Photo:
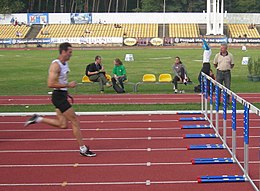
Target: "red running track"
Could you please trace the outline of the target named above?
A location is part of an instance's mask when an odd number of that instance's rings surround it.
[[[103,95],[75,95],[74,100],[75,104],[164,104],[185,103],[200,103],[201,98],[199,94],[105,94]],[[49,95],[43,96],[0,96],[0,105],[32,105],[51,104],[51,98]],[[256,102],[260,102],[260,94],[256,93],[248,94],[242,93],[238,94],[248,101],[252,103]]]
[[[193,151],[185,149],[191,144],[222,144],[219,138],[204,139],[183,139],[183,134],[190,133],[214,133],[213,129],[195,130],[181,130],[182,125],[189,125],[195,122],[180,122],[178,118],[186,116],[170,115],[121,115],[113,116],[107,115],[105,116],[80,116],[81,126],[84,139],[98,155],[94,158],[87,158],[79,156],[76,142],[73,137],[71,129],[55,129],[42,124],[36,124],[24,129],[23,124],[26,119],[25,117],[1,117],[0,126],[0,190],[25,191],[58,190],[86,190],[99,191],[104,190],[113,191],[144,190],[165,191],[169,190],[188,191],[213,191],[217,190],[226,191],[254,191],[249,182],[235,183],[224,183],[202,184],[197,183],[197,177],[203,175],[242,174],[237,164],[207,165],[191,165],[191,158],[231,157],[227,150]],[[257,118],[252,118],[250,136],[250,156],[249,173],[258,185],[259,177],[259,164],[258,151],[259,135],[257,127]],[[237,151],[239,159],[243,158],[243,141],[241,137],[243,130],[239,121],[238,124],[238,147]],[[228,143],[230,140],[230,133],[228,129]],[[199,124],[207,124],[207,122],[199,122]],[[239,115],[239,119],[243,116]]]

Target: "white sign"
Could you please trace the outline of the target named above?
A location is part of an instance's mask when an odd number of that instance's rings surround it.
[[[250,57],[243,57],[242,61],[242,65],[248,65],[248,62]]]

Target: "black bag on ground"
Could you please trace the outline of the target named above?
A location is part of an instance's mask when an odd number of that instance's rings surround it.
[[[110,79],[112,80],[113,87],[116,92],[119,93],[125,93],[124,89],[121,88],[119,84],[118,86],[116,79],[114,78]]]
[[[194,87],[194,92],[199,93],[201,92],[201,86],[199,85]]]

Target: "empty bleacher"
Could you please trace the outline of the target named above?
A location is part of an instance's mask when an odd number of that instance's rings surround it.
[[[116,24],[51,24],[42,28],[40,32],[37,36],[37,38],[51,38],[56,37],[54,38],[81,37],[158,37],[158,24],[117,24],[117,26],[114,25]]]
[[[0,39],[17,38],[25,38],[26,35],[29,31],[30,29],[31,28],[25,25],[20,25],[22,26],[16,25],[16,26],[9,24],[11,25],[0,25]],[[21,34],[18,37],[17,33]]]
[[[189,38],[195,37],[199,37],[199,28],[198,24],[169,24],[169,37],[191,37]]]
[[[250,30],[250,25],[248,24],[229,24],[228,27],[229,32],[229,36],[233,38],[243,37],[252,38],[260,38],[259,32],[257,31],[256,27],[254,27],[251,29]]]

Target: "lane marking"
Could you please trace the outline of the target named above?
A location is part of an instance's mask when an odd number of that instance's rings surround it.
[[[145,128],[141,127],[141,128],[136,127],[120,128],[99,128],[91,129],[93,128],[88,129],[88,128],[85,129],[81,127],[81,131],[117,131],[143,131],[147,130],[152,131],[171,130],[180,130],[180,127],[174,127],[170,128],[158,127],[153,128],[149,127],[150,128]],[[71,132],[71,129],[42,129],[36,128],[38,129],[10,129],[0,130],[0,132],[63,132],[67,131]],[[259,129],[259,126],[250,126],[250,129]],[[237,127],[237,129],[242,129],[245,127]],[[221,126],[220,129],[222,129]]]
[[[78,183],[70,182],[72,183],[68,182],[67,181],[66,186],[78,186],[95,185],[135,185],[139,184],[142,185],[146,185],[146,181],[139,181],[134,182],[134,181],[132,182],[76,182]],[[21,183],[19,184],[0,184],[0,186],[5,187],[16,186],[14,187],[21,186],[61,186],[62,183]],[[174,181],[150,181],[150,184],[194,184],[196,183],[197,185],[197,181],[191,180],[182,180],[176,181],[172,180]]]
[[[16,168],[33,167],[108,167],[113,166],[111,167],[120,166],[142,166],[146,167],[155,166],[159,166],[178,165],[192,165],[192,163],[190,162],[164,162],[166,163],[160,162],[147,162],[145,163],[114,163],[108,164],[110,163],[104,164],[79,164],[81,163],[69,164],[17,164],[13,165],[9,164],[4,165],[0,165],[0,168]]]
[[[99,152],[130,152],[143,151],[147,152],[156,151],[187,151],[187,148],[185,147],[181,148],[142,148],[124,149],[95,149],[92,151]],[[77,150],[42,150],[36,149],[38,150],[21,150],[17,149],[15,150],[1,150],[0,153],[55,153],[72,152],[80,152]],[[259,149],[259,147],[249,147],[249,149]],[[237,147],[237,150],[242,150],[245,148],[241,147]]]
[[[135,127],[131,128],[118,128],[104,129],[100,128],[92,129],[87,129],[81,128],[81,131],[147,131],[147,130],[151,131],[174,130],[180,130],[180,128],[148,128],[138,128]],[[71,129],[40,129],[36,128],[38,129],[16,129],[0,130],[0,132],[64,132],[68,131],[71,132]]]
[[[112,137],[106,138],[102,137],[98,138],[90,137],[92,138],[84,138],[83,140],[99,141],[114,140],[179,140],[184,138],[182,137],[127,137],[123,138],[119,137]],[[33,139],[28,138],[20,139],[21,138],[15,139],[10,139],[6,138],[8,139],[0,139],[0,141],[11,142],[29,142],[46,141],[75,141],[75,139],[73,138],[38,138],[40,139],[32,138]],[[253,138],[260,138],[260,136],[250,136],[251,140]],[[227,136],[227,139],[231,139],[233,137],[231,136]],[[244,138],[244,136],[237,136],[237,138]]]
[[[91,137],[93,138],[84,138],[83,140],[99,141],[106,140],[152,140],[150,139],[157,140],[170,140],[168,139],[176,140],[183,139],[183,137],[142,137],[120,138],[97,138]],[[75,141],[75,139],[73,138],[52,138],[36,139],[32,139],[26,138],[28,139],[0,139],[0,141],[6,141],[15,142],[24,141],[22,142],[31,141]]]
[[[80,123],[148,123],[146,122],[153,123],[170,122],[176,122],[180,121],[177,119],[173,119],[175,120],[106,120],[98,121],[94,121],[88,120],[90,121],[80,120]],[[24,122],[0,122],[0,124],[24,124]]]

